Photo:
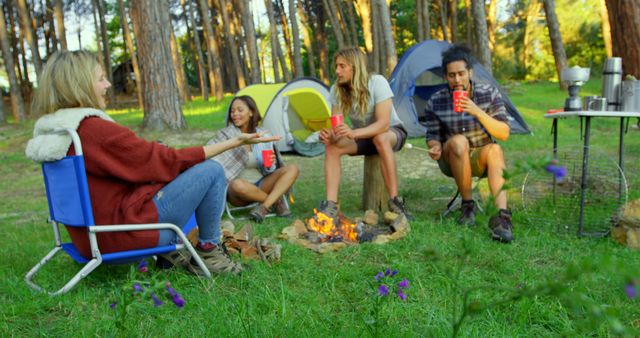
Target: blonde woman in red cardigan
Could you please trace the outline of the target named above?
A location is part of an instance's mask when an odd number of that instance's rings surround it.
[[[244,134],[220,143],[181,149],[175,149],[139,138],[131,130],[116,123],[104,112],[106,91],[111,87],[95,55],[86,51],[59,51],[51,56],[43,70],[33,104],[32,112],[43,116],[36,122],[33,139],[29,141],[26,151],[28,157],[38,162],[51,161],[75,153],[69,137],[47,134],[51,129],[70,128],[77,130],[82,142],[91,201],[95,207],[94,216],[96,225],[166,222],[184,226],[194,211],[199,228],[199,236],[196,250],[212,273],[239,274],[243,266],[232,261],[220,243],[220,220],[225,200],[226,183],[223,169],[217,162],[205,160],[229,149],[245,144],[273,141],[278,138],[264,138],[257,134]],[[171,243],[177,239],[170,230],[155,230],[98,234],[98,241],[103,252],[146,248]],[[90,256],[88,240],[85,229],[66,227],[72,240],[84,256]],[[183,256],[170,255],[162,257],[172,263],[184,263],[191,272],[201,274],[195,262],[187,262]]]

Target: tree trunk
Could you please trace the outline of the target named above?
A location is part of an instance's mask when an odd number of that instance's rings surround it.
[[[173,130],[186,128],[186,122],[182,113],[170,48],[170,40],[169,31],[170,23],[168,3],[162,1],[148,0],[131,1],[131,17],[137,29],[136,34],[143,82],[144,109],[143,128],[155,130],[162,130],[166,128]]]
[[[622,57],[623,76],[632,75],[640,79],[640,1],[616,0],[606,0],[609,17],[615,19],[610,21],[613,51],[613,56]]]
[[[600,14],[602,25],[602,33],[607,57],[612,57],[613,53],[612,44],[611,29],[609,17],[605,0],[599,0]]]
[[[281,28],[283,36],[285,42],[285,46],[284,50],[286,51],[287,57],[289,61],[288,68],[293,72],[295,71],[294,56],[293,56],[291,32],[290,31],[288,21],[284,10],[284,6],[282,0],[276,0],[277,5],[279,9],[278,11],[280,20]],[[287,81],[288,81],[292,78],[290,77]]]
[[[238,53],[238,49],[236,44],[234,40],[234,36],[231,31],[230,26],[230,22],[228,13],[227,8],[227,1],[223,0],[219,0],[219,5],[223,23],[223,31],[226,38],[229,49],[231,53],[232,63],[233,68],[235,72],[235,76],[237,80],[238,89],[246,88],[246,82],[242,68],[242,61]]]
[[[13,60],[14,65],[17,72],[16,76],[20,84],[20,88],[23,88],[24,83],[25,79],[23,78],[22,69],[20,65],[20,43],[22,39],[19,40],[16,36],[16,23],[14,19],[13,10],[12,0],[8,0],[3,6],[6,12],[9,22],[10,27],[8,31],[9,35],[9,39]],[[23,98],[27,99],[26,98],[23,94]]]
[[[377,212],[383,211],[387,209],[387,202],[389,198],[382,176],[380,166],[380,155],[367,155],[364,160],[363,191],[362,195],[363,201],[363,210],[373,210]]]
[[[314,77],[317,76],[314,62],[315,58],[315,54],[313,49],[313,45],[312,41],[311,32],[312,31],[310,22],[307,14],[304,10],[302,1],[298,1],[297,10],[302,25],[302,29],[304,44],[307,52],[307,56],[308,66],[310,76]]]
[[[476,50],[477,49],[476,45],[477,45],[475,40],[473,38],[473,28],[472,9],[471,0],[465,0],[465,7],[466,21],[467,27],[466,38],[469,45],[472,49],[472,50]]]
[[[438,0],[438,4],[440,12],[441,25],[443,37],[443,40],[448,41],[450,41],[447,26],[448,28],[447,16],[447,12],[446,7],[445,0]]]
[[[355,19],[354,6],[356,6],[356,3],[352,1],[347,1],[346,4],[346,9],[347,9],[346,13],[348,26],[351,37],[352,42],[352,46],[359,46],[360,44],[358,40],[356,20]]]
[[[381,73],[381,64],[383,63],[384,55],[384,40],[381,35],[380,26],[379,24],[380,20],[379,6],[377,6],[377,0],[371,0],[371,21],[373,33],[373,49],[372,64],[369,65],[369,69],[376,73]]]
[[[191,97],[188,84],[187,85],[186,75],[184,69],[182,57],[175,36],[172,23],[170,19],[169,21],[169,26],[170,46],[172,58],[175,70],[177,87],[178,87],[179,95],[182,104],[186,102],[191,101]]]
[[[98,15],[98,10],[97,1],[99,0],[92,0],[92,12],[94,24],[94,29],[96,45],[98,51],[102,51],[101,43],[102,41],[100,35],[100,29]],[[96,54],[99,60],[99,63],[103,65],[104,67],[104,60],[103,53],[98,52]]]
[[[456,42],[458,41],[457,30],[458,24],[457,15],[458,0],[453,0],[451,1],[450,2],[450,6],[448,16],[449,14],[449,30],[451,34],[451,41],[455,43]]]
[[[119,11],[120,13],[120,18],[122,22],[123,33],[125,44],[129,50],[135,78],[136,86],[135,88],[138,100],[138,105],[140,109],[144,109],[144,101],[142,93],[142,78],[140,72],[138,61],[138,53],[134,47],[128,22],[128,16],[126,12],[123,0],[118,0]]]
[[[484,0],[472,0],[472,9],[473,23],[475,34],[475,38],[478,45],[478,49],[476,53],[480,62],[491,75],[492,72],[492,65],[491,54],[489,48],[488,34],[487,27],[484,3]]]
[[[291,75],[287,67],[286,61],[283,54],[279,40],[278,35],[277,25],[276,21],[273,7],[273,3],[269,0],[265,0],[266,7],[270,25],[271,43],[272,50],[276,57],[274,59],[279,61],[280,66],[284,77],[284,81],[287,82],[291,80]],[[274,76],[278,68],[277,66],[274,66]],[[275,82],[279,82],[277,78]]]
[[[211,95],[214,95],[217,101],[221,101],[223,98],[222,76],[220,66],[218,60],[220,60],[220,55],[215,37],[211,25],[211,19],[206,0],[197,0],[199,5],[202,24],[206,41],[209,70],[209,82],[211,91]]]
[[[3,59],[9,82],[10,88],[12,112],[16,122],[20,122],[26,119],[26,114],[23,97],[20,88],[20,86],[16,77],[14,61],[11,51],[11,47],[7,33],[8,32],[5,20],[4,15],[0,7],[0,41]],[[3,115],[1,122],[5,121]],[[2,97],[0,97],[0,104],[2,101]]]
[[[53,15],[54,11],[54,5],[51,0],[47,0],[45,10],[43,25],[46,44],[47,56],[58,50],[58,40],[56,35],[54,17]]]
[[[27,5],[26,0],[17,0],[17,5],[18,13],[20,18],[21,26],[21,31],[23,31],[25,35],[26,39],[30,46],[31,54],[31,58],[36,70],[36,76],[39,78],[43,67],[42,62],[40,55],[38,46],[38,42],[36,38],[35,33],[31,25],[32,21],[30,13],[30,10]],[[26,73],[26,67],[25,70]]]
[[[555,0],[543,0],[544,8],[546,16],[548,30],[555,62],[560,88],[564,90],[568,86],[562,81],[560,81],[560,77],[562,69],[566,68],[568,64],[559,27],[559,23],[555,11]]]
[[[207,103],[209,96],[209,89],[208,87],[206,71],[204,63],[204,58],[201,46],[201,42],[198,34],[194,17],[193,8],[194,5],[192,0],[187,0],[189,4],[188,11],[188,15],[190,24],[193,29],[193,38],[195,42],[194,45],[196,53],[195,57],[197,62],[198,71],[200,84],[201,95],[203,96],[203,100]]]
[[[397,63],[397,54],[396,50],[395,43],[392,33],[392,29],[391,18],[389,8],[385,0],[378,0],[378,5],[380,9],[381,26],[382,30],[385,48],[386,65],[386,71],[383,73],[388,77],[394,69]]]
[[[64,18],[63,5],[62,0],[56,0],[54,14],[56,19],[58,36],[58,39],[60,43],[60,48],[63,50],[67,50],[66,31],[65,32]]]
[[[256,32],[253,20],[253,13],[251,9],[251,5],[249,0],[237,0],[240,7],[241,18],[243,26],[247,53],[250,61],[251,69],[251,83],[260,83],[261,78],[257,44],[256,39]]]
[[[111,63],[110,54],[111,56],[109,42],[107,34],[107,27],[105,19],[105,7],[104,0],[95,0],[97,5],[99,19],[101,32],[103,59],[105,68],[105,72],[110,83],[113,83],[113,77]],[[113,102],[114,94],[113,96],[114,91],[109,89],[108,93],[109,99]]]
[[[369,56],[370,65],[373,65],[372,57],[374,50],[372,21],[371,0],[355,0],[354,3],[357,12],[361,19],[362,28],[363,32],[365,47],[366,51]]]
[[[314,17],[313,24],[315,36],[316,46],[318,51],[319,61],[319,66],[320,78],[327,86],[330,82],[329,69],[329,65],[331,62],[328,53],[328,48],[327,35],[325,32],[325,28],[326,18],[324,14],[325,12],[320,4],[315,8],[316,10]],[[312,0],[311,3],[315,3]]]
[[[291,28],[293,44],[294,73],[296,78],[304,77],[304,72],[302,63],[301,46],[299,35],[299,31],[297,22],[296,17],[296,9],[295,5],[294,0],[288,0],[289,8],[289,16],[291,23]]]
[[[491,51],[493,51],[495,46],[495,35],[497,27],[497,0],[490,0],[488,16],[487,20],[488,28],[489,46]]]
[[[336,11],[331,0],[323,0],[323,6],[325,10],[325,13],[329,19],[334,35],[336,39],[338,50],[343,49],[345,46],[344,38],[336,12]]]

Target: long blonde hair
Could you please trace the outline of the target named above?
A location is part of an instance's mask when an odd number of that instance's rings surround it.
[[[350,113],[352,106],[358,115],[362,116],[368,111],[368,103],[370,95],[368,88],[369,74],[367,68],[366,58],[363,52],[357,47],[349,47],[341,50],[336,53],[333,60],[335,64],[338,57],[342,57],[352,67],[353,75],[348,86],[336,84],[336,94],[339,106],[343,113]]]
[[[39,85],[32,102],[32,113],[38,116],[55,112],[59,109],[80,107],[89,108],[101,108],[99,99],[94,90],[94,75],[96,67],[100,67],[97,57],[91,52],[81,50],[77,51],[58,51],[50,56],[40,76]]]

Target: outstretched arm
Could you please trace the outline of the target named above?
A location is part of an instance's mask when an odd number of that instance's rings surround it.
[[[221,142],[208,144],[203,147],[205,154],[205,158],[210,158],[232,148],[245,144],[252,144],[259,143],[276,141],[280,139],[280,136],[264,137],[257,133],[249,134],[243,133],[235,137]]]

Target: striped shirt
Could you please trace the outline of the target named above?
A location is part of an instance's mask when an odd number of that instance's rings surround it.
[[[460,134],[464,135],[469,141],[470,146],[474,148],[483,146],[493,142],[489,134],[479,121],[473,116],[467,113],[456,113],[453,109],[452,90],[448,87],[433,94],[426,104],[425,109],[427,121],[427,129],[426,136],[427,142],[430,140],[437,140],[444,144],[449,138],[455,135]],[[473,82],[471,100],[481,109],[496,120],[504,122],[508,124],[508,116],[500,92],[494,87],[487,84]]]

